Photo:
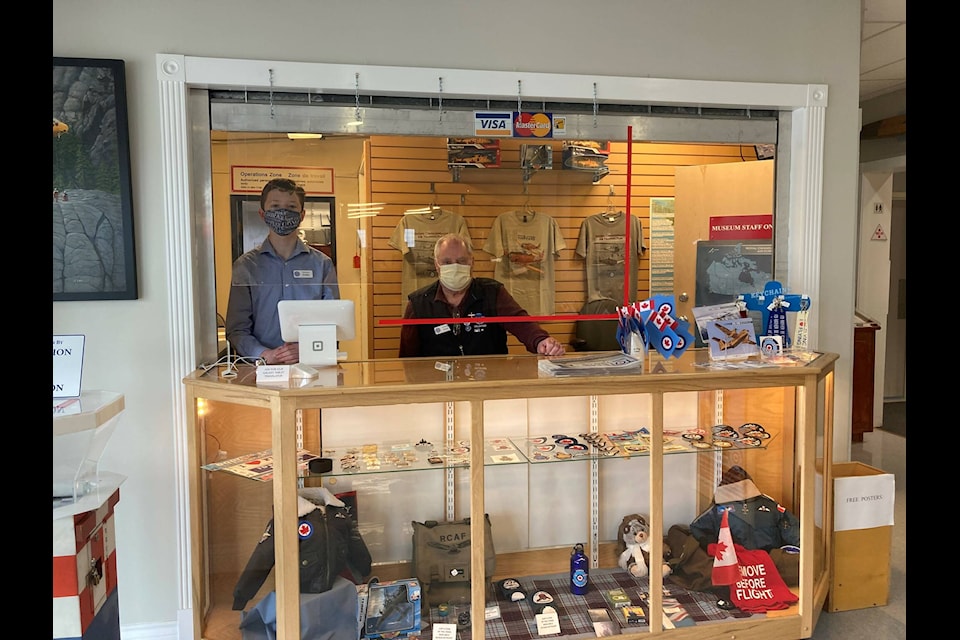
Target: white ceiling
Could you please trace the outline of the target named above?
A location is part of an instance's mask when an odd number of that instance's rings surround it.
[[[890,92],[906,88],[906,0],[862,0],[863,11],[862,17],[859,103]]]

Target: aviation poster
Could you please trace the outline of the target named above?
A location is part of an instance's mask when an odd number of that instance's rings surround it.
[[[697,249],[695,299],[695,306],[701,307],[737,301],[737,296],[762,292],[766,283],[772,280],[772,244],[768,241],[697,241]],[[756,335],[765,334],[765,329],[761,327],[761,314],[752,311],[748,314],[753,319]]]
[[[674,220],[675,216],[674,197],[668,198],[650,198],[650,295],[672,295],[674,291]]]

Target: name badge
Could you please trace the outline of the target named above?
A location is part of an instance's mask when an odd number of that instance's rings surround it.
[[[297,269],[293,271],[293,278],[313,278],[313,269]]]
[[[434,329],[435,335],[440,335],[451,331],[451,327],[447,324],[443,324],[435,327]]]

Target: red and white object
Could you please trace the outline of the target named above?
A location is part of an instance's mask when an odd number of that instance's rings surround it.
[[[740,577],[738,560],[728,522],[728,511],[724,509],[718,535],[718,541],[715,545],[714,562],[712,573],[712,581],[715,586],[736,584]]]
[[[114,506],[119,502],[119,488],[94,509],[60,517],[53,517],[53,639],[80,638],[120,638],[118,609],[116,605],[117,571],[114,529]]]

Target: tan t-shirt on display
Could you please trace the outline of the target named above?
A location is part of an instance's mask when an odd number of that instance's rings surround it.
[[[401,251],[403,258],[401,277],[401,314],[406,307],[408,295],[423,286],[430,284],[438,278],[434,262],[434,247],[437,240],[447,233],[459,233],[469,240],[470,236],[465,218],[459,214],[446,210],[436,210],[430,213],[405,214],[395,228],[388,241],[389,246]]]
[[[482,249],[496,260],[494,272],[495,279],[501,281],[516,300],[530,315],[553,315],[555,311],[555,260],[566,246],[559,224],[551,216],[533,211],[510,211],[499,215],[494,221],[488,238]]]
[[[599,213],[582,220],[576,250],[576,254],[584,258],[588,301],[600,298],[610,298],[623,306],[626,256],[630,254],[628,303],[636,300],[638,282],[637,277],[639,260],[646,248],[643,242],[641,221],[635,216],[631,214],[630,241],[630,251],[625,250],[626,220],[624,211],[608,213]]]

